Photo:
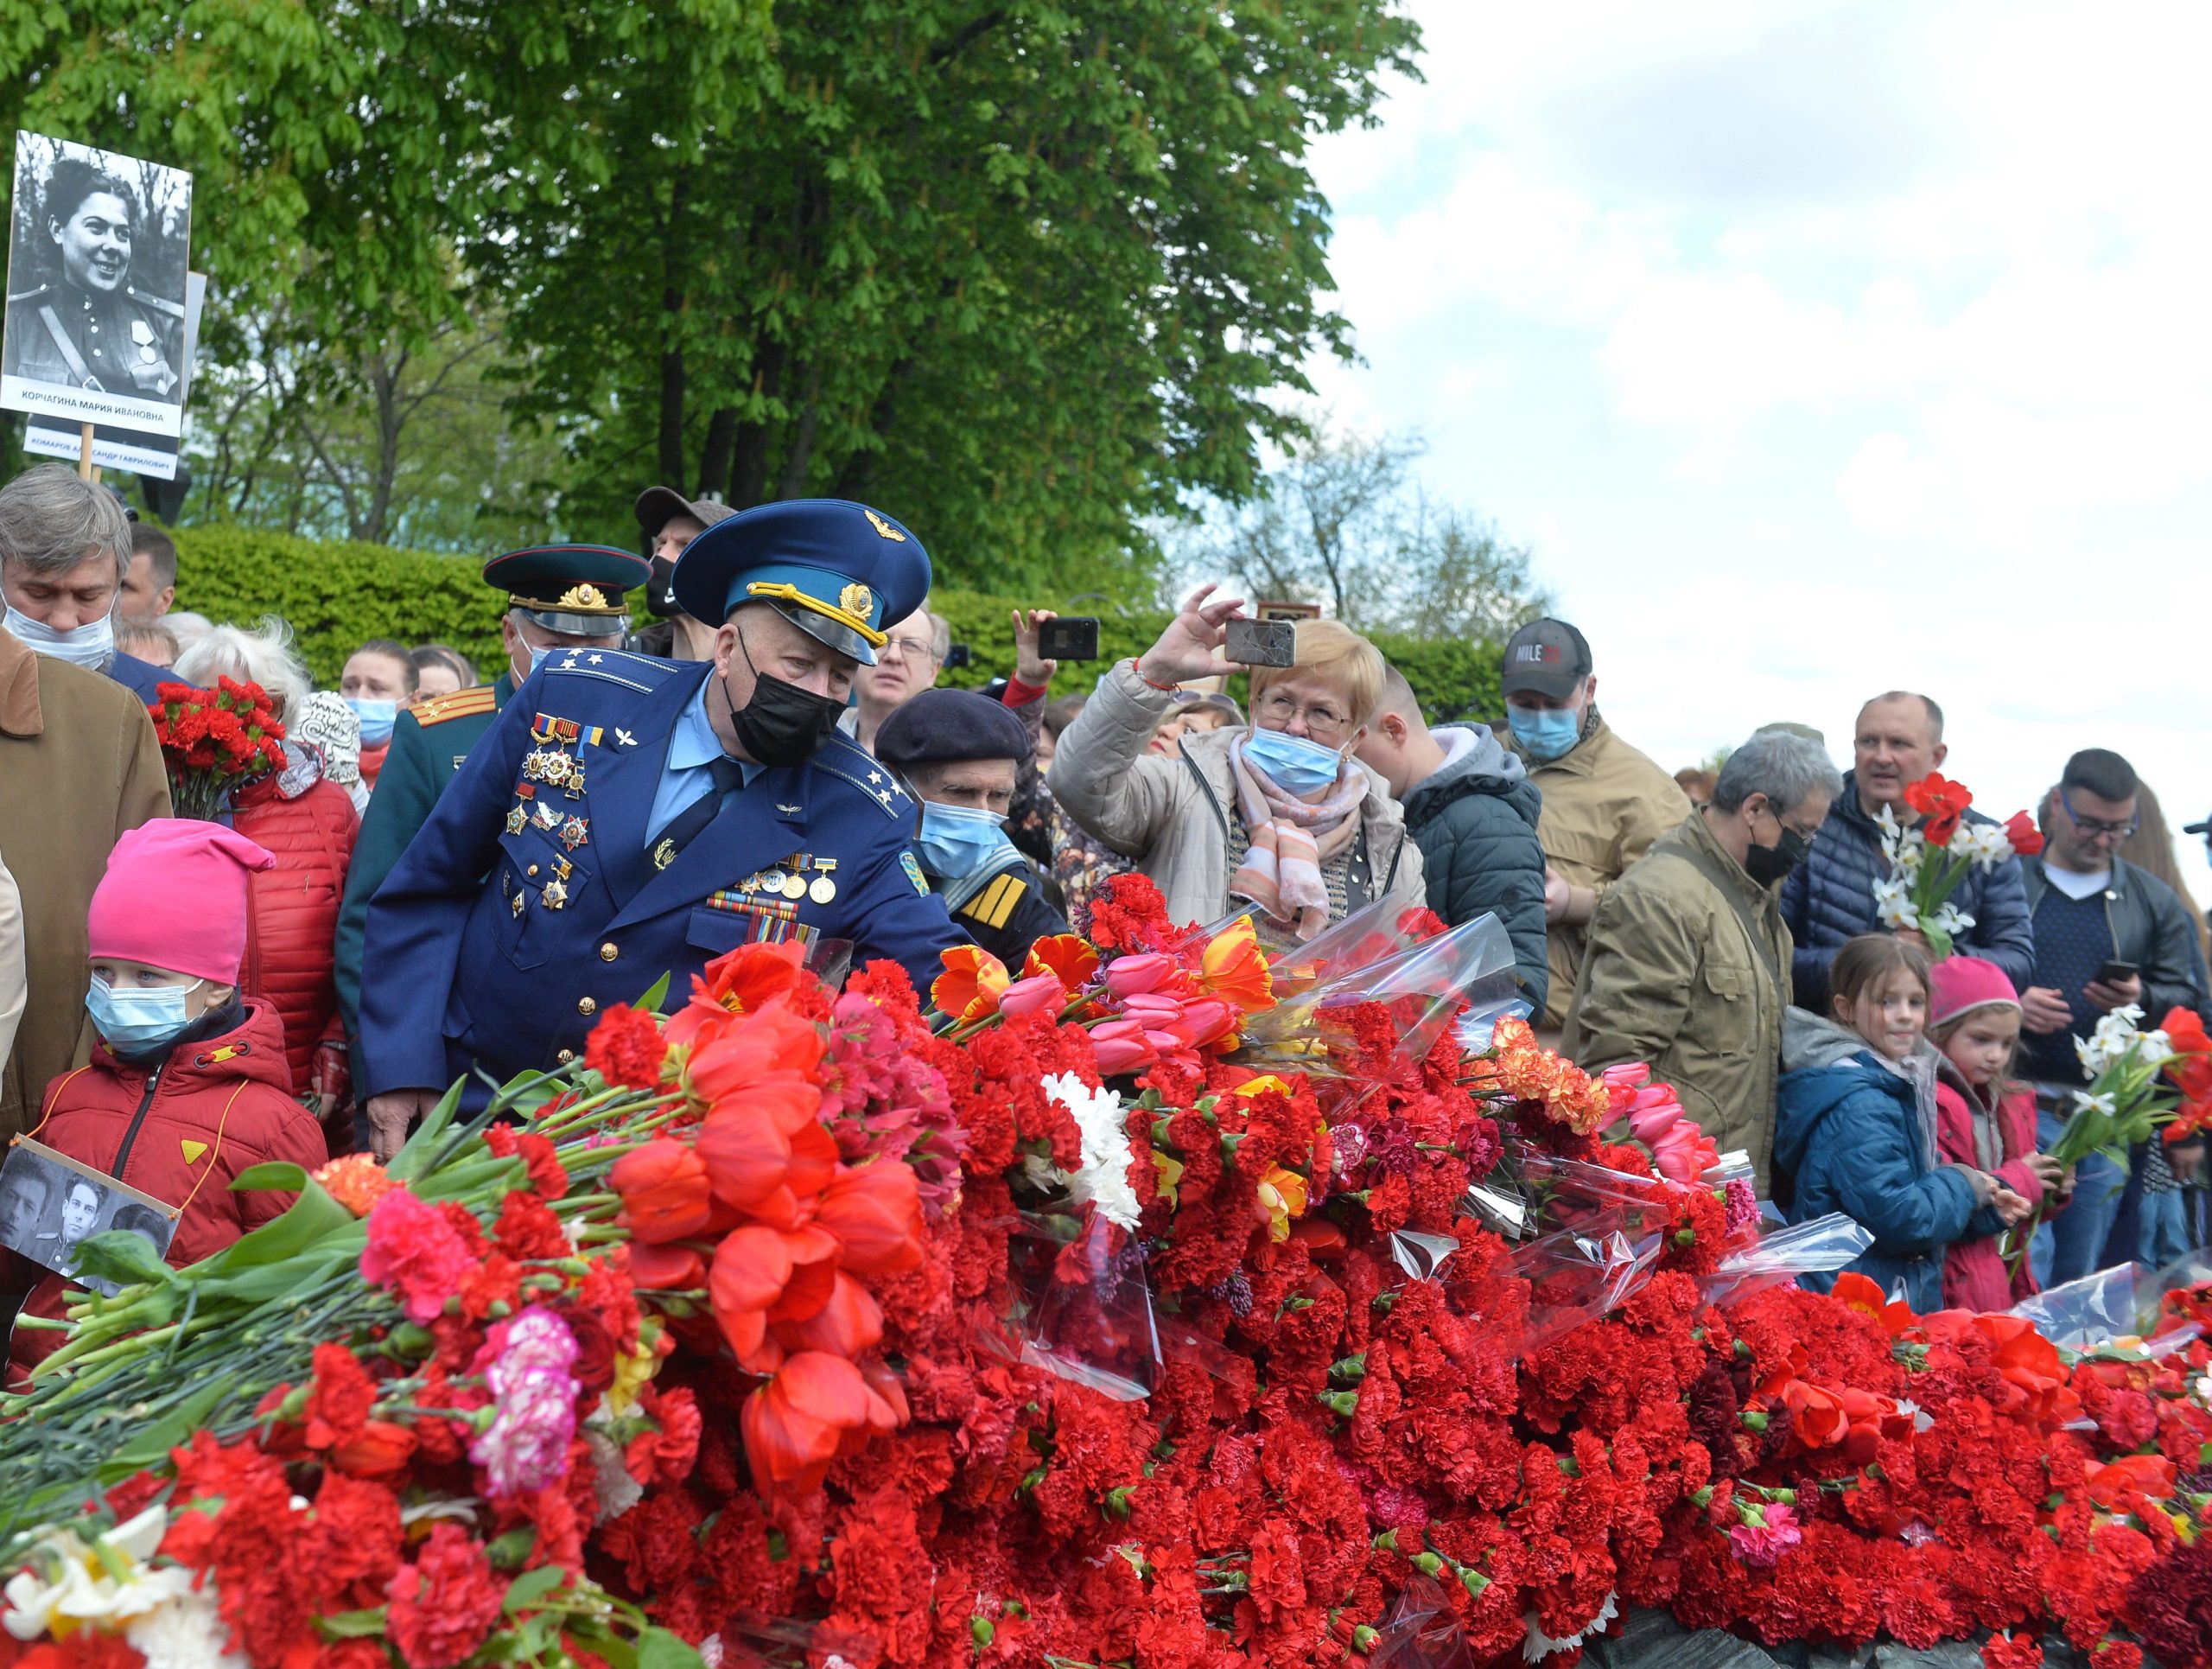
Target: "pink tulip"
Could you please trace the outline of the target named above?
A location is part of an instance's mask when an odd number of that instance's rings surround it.
[[[1209,997],[1194,1000],[1186,1006],[1182,1024],[1177,1029],[1192,1048],[1202,1048],[1235,1031],[1238,1017],[1237,1010],[1220,999]]]
[[[1683,1111],[1679,1102],[1670,1097],[1631,1112],[1629,1121],[1631,1136],[1648,1144],[1660,1139],[1683,1118]]]
[[[1067,1001],[1067,992],[1057,977],[1048,972],[1022,978],[1010,984],[1000,996],[999,1011],[1007,1016],[1016,1017],[1043,1012],[1057,1012]]]
[[[1604,1069],[1599,1075],[1610,1092],[1637,1090],[1649,1082],[1651,1071],[1647,1062],[1630,1062],[1618,1064]]]
[[[1128,1073],[1153,1063],[1158,1057],[1158,1048],[1141,1025],[1133,1020],[1120,1018],[1107,1021],[1092,1029],[1091,1036],[1098,1070],[1102,1076],[1113,1076]]]
[[[1660,1173],[1672,1181],[1684,1184],[1693,1183],[1719,1158],[1716,1143],[1691,1121],[1682,1118],[1660,1137],[1654,1150],[1654,1164]]]
[[[1103,981],[1109,996],[1118,1000],[1142,993],[1155,991],[1178,976],[1181,969],[1174,958],[1163,952],[1147,952],[1121,956],[1106,966]]]

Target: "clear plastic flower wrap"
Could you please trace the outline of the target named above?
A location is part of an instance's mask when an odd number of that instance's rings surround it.
[[[1555,1156],[1516,1138],[1508,1143],[1510,1159],[1539,1230],[1599,1233],[1618,1231],[1633,1235],[1666,1226],[1672,1216],[1670,1196],[1679,1187],[1662,1177],[1647,1177]]]
[[[1414,1576],[1399,1593],[1365,1653],[1370,1669],[1472,1669],[1472,1661],[1463,1628],[1440,1585],[1427,1576]]]
[[[1136,1401],[1147,1397],[1154,1387],[1161,1349],[1141,1249],[1093,1209],[1068,1214],[1022,1214],[1008,1246],[1009,1303],[1004,1318],[979,1330],[978,1343],[1000,1356],[1039,1367],[1119,1401]]]
[[[2202,1330],[2193,1322],[2177,1328],[2161,1313],[2165,1293],[2212,1280],[2212,1251],[2201,1249],[2156,1271],[2130,1262],[2044,1290],[2019,1302],[2009,1313],[2034,1322],[2038,1330],[2062,1349],[2091,1353],[2142,1342],[2155,1355],[2184,1346]]]
[[[1751,1245],[1729,1252],[1701,1283],[1701,1296],[1707,1304],[1724,1305],[1742,1301],[1760,1291],[1785,1284],[1803,1274],[1840,1271],[1874,1242],[1872,1233],[1846,1214],[1832,1214],[1772,1230]]]
[[[1545,1234],[1516,1249],[1504,1261],[1511,1274],[1529,1282],[1528,1320],[1519,1337],[1497,1340],[1508,1360],[1517,1360],[1546,1347],[1585,1322],[1601,1318],[1630,1297],[1647,1282],[1663,1250],[1664,1238],[1656,1233],[1637,1236],[1616,1230],[1600,1233],[1555,1233]]]

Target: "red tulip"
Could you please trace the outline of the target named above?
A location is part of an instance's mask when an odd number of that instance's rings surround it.
[[[669,1020],[664,1034],[671,1045],[694,1043],[702,1035],[726,1025],[731,1016],[756,1014],[795,987],[803,976],[804,947],[792,940],[772,944],[747,944],[708,964],[701,976],[694,976],[691,1001]]]
[[[939,952],[945,971],[936,977],[930,988],[930,1001],[941,1011],[963,1025],[988,1018],[997,1012],[1000,997],[1011,982],[1008,971],[997,958],[973,945],[963,945]]]
[[[843,1266],[861,1276],[918,1267],[923,1257],[918,1186],[913,1172],[904,1163],[885,1162],[842,1170],[823,1192],[814,1222],[842,1243]]]
[[[2044,837],[2028,812],[2024,810],[2015,813],[2005,823],[2005,831],[2015,853],[2021,856],[2031,856],[2041,852],[2044,844]]]
[[[820,1312],[834,1290],[838,1248],[834,1238],[811,1228],[788,1232],[758,1224],[737,1229],[724,1239],[715,1252],[709,1280],[709,1293],[717,1322],[741,1364],[754,1372],[771,1372],[782,1355],[782,1349],[766,1336],[772,1320],[804,1320]]]
[[[834,1274],[829,1299],[816,1313],[803,1319],[772,1322],[771,1329],[778,1343],[789,1352],[819,1351],[855,1359],[881,1341],[884,1328],[882,1310],[868,1290],[849,1276],[839,1271]]]
[[[1908,806],[1924,819],[1921,831],[1929,846],[1946,847],[1972,801],[1972,793],[1964,786],[1931,772],[1928,776],[1907,785],[1904,793]]]
[[[856,1452],[871,1436],[895,1430],[899,1421],[894,1407],[868,1385],[859,1368],[844,1357],[810,1350],[790,1356],[767,1385],[747,1398],[741,1420],[743,1437],[755,1487],[765,1495],[777,1489],[803,1494],[819,1487],[830,1464],[843,1453]]]
[[[1041,937],[1033,942],[1024,964],[1024,978],[1046,973],[1052,974],[1066,991],[1071,994],[1080,990],[1096,975],[1100,963],[1098,952],[1077,935],[1070,933]]]
[[[628,1266],[632,1284],[640,1290],[677,1291],[696,1289],[703,1284],[707,1266],[698,1252],[688,1247],[657,1245],[634,1239],[629,1250]]]
[[[709,1213],[708,1171],[698,1155],[687,1146],[666,1138],[657,1138],[619,1159],[608,1172],[611,1187],[622,1197],[624,1220],[636,1242],[660,1244],[696,1236],[707,1226]]]
[[[2108,1511],[2120,1511],[2129,1494],[2136,1493],[2155,1499],[2164,1499],[2173,1494],[2177,1471],[2175,1462],[2158,1455],[2127,1455],[2100,1467],[2088,1477],[2088,1492],[2092,1501]]]

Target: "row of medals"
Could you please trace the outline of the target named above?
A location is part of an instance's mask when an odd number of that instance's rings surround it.
[[[758,872],[739,883],[738,890],[748,894],[777,895],[794,903],[804,898],[824,907],[835,900],[838,890],[830,873],[838,867],[836,859],[815,857],[810,854],[796,854],[781,861],[779,866]],[[816,872],[810,882],[806,873],[810,869]]]

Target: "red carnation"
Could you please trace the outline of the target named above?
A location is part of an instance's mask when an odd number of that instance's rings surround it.
[[[404,1661],[415,1669],[448,1669],[467,1659],[482,1645],[502,1615],[504,1589],[484,1548],[456,1524],[442,1521],[435,1524],[414,1564],[402,1564],[386,1589],[390,1602],[386,1633]]]
[[[439,1316],[448,1299],[457,1295],[476,1265],[468,1246],[444,1214],[402,1187],[379,1198],[366,1220],[368,1239],[359,1263],[363,1280],[388,1289],[398,1296],[410,1320],[425,1324]]]
[[[608,1083],[640,1090],[658,1089],[667,1051],[659,1026],[651,1014],[619,1003],[610,1007],[592,1031],[587,1042],[586,1065]]]

